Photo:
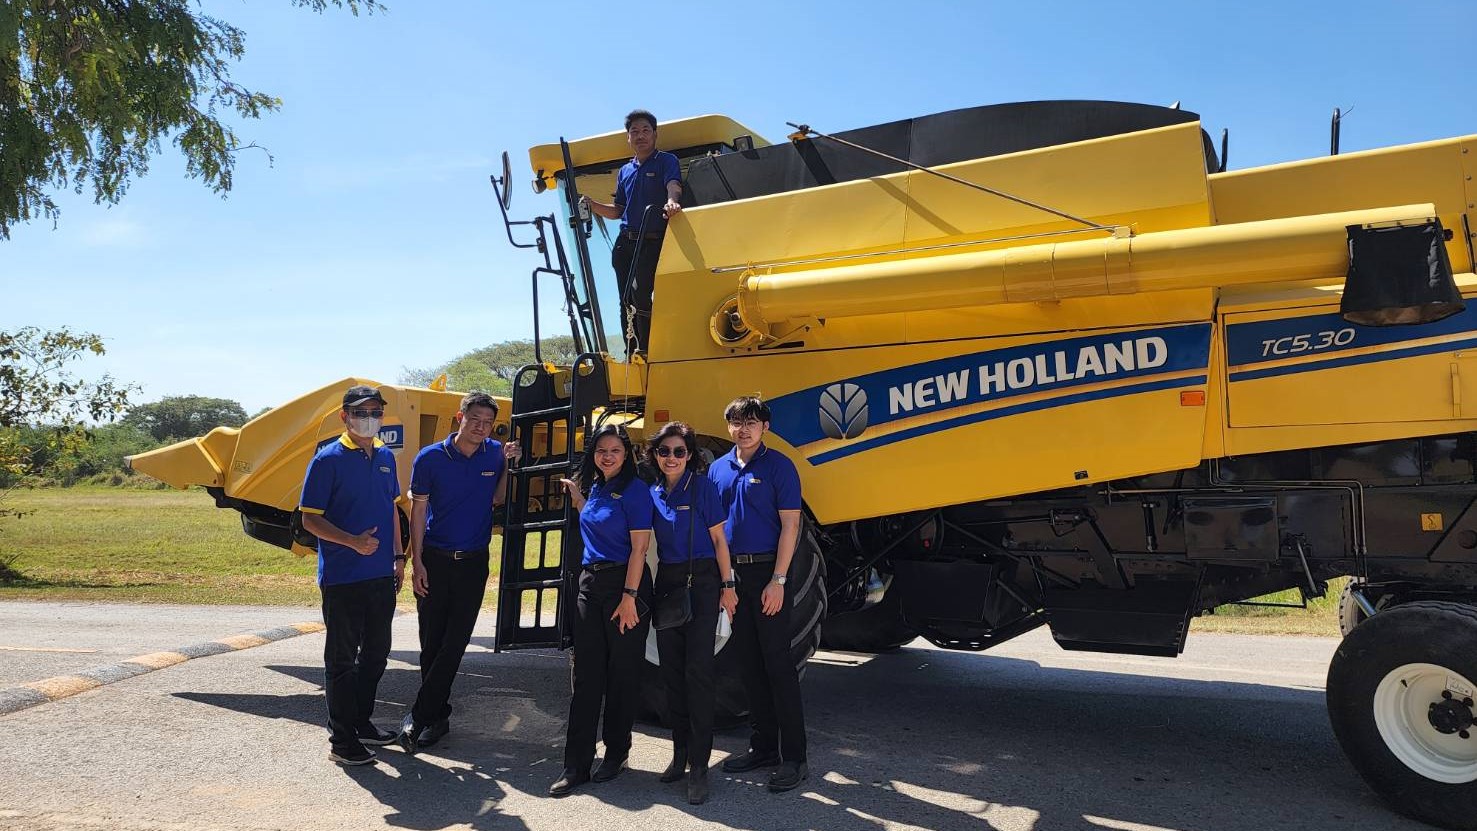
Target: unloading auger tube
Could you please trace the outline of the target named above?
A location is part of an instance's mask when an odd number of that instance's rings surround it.
[[[753,333],[767,333],[773,325],[828,318],[1183,289],[1313,280],[1343,280],[1349,265],[1348,226],[1430,224],[1437,220],[1433,204],[1419,204],[1129,235],[1123,228],[1110,237],[778,273],[759,273],[760,265],[744,270],[739,282],[736,309],[732,297],[718,313],[732,332],[735,311],[743,328]]]

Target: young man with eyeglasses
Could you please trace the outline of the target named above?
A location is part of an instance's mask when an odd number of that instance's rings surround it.
[[[394,506],[400,492],[393,453],[378,438],[386,403],[378,388],[354,385],[343,396],[340,417],[347,430],[319,450],[308,465],[299,505],[303,527],[318,538],[318,573],[325,630],[325,693],[330,733],[330,759],[342,765],[372,764],[376,755],[364,745],[382,746],[395,741],[396,733],[378,728],[370,720],[375,704],[377,687],[387,664],[395,602],[404,570],[398,509]]]
[[[775,766],[767,785],[771,792],[790,791],[808,777],[806,738],[799,675],[791,651],[791,604],[785,600],[788,573],[801,531],[801,485],[796,467],[787,457],[766,447],[761,440],[771,421],[770,407],[757,397],[739,397],[727,406],[724,416],[735,448],[711,464],[708,477],[716,484],[728,517],[725,529],[736,576],[739,600],[729,647],[737,650],[741,676],[749,698],[752,732],[747,752],[726,760],[722,768],[729,772],[742,772]]]
[[[602,203],[587,196],[581,198],[591,211],[606,219],[621,219],[620,233],[612,251],[612,263],[619,285],[623,315],[629,310],[633,317],[634,340],[627,334],[627,352],[646,351],[649,342],[650,320],[655,275],[668,219],[682,210],[679,202],[682,192],[680,163],[675,155],[657,149],[657,120],[648,110],[636,109],[625,117],[625,131],[634,157],[619,170],[613,203]],[[621,329],[628,331],[624,317]]]
[[[424,447],[414,459],[410,486],[411,496],[410,557],[419,624],[421,686],[413,706],[401,725],[399,744],[409,754],[434,745],[449,732],[450,692],[480,611],[489,574],[489,549],[493,526],[493,509],[506,500],[506,467],[521,455],[517,442],[502,443],[492,437],[499,405],[487,393],[473,392],[462,398],[457,416],[459,428],[441,442]]]

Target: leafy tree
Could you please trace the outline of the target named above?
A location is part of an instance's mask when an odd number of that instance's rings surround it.
[[[198,396],[167,396],[157,402],[137,405],[131,408],[123,419],[123,423],[145,432],[159,441],[200,436],[219,426],[241,427],[248,419],[241,404],[233,400]]]
[[[85,418],[96,422],[111,420],[126,408],[131,387],[123,385],[106,375],[94,382],[80,380],[69,371],[68,366],[84,356],[106,354],[101,336],[67,330],[44,331],[34,327],[26,327],[13,331],[0,331],[0,428],[48,423],[72,426]]]
[[[432,369],[404,369],[401,378],[402,383],[428,387],[442,373],[448,376],[447,389],[461,391],[478,390],[496,394],[508,394],[518,369],[536,362],[533,340],[521,339],[497,343],[466,353],[447,363]],[[568,366],[577,357],[572,337],[568,336],[545,338],[542,343],[543,360],[554,364]]]
[[[184,156],[189,174],[219,194],[230,190],[237,153],[257,145],[242,144],[232,128],[217,116],[224,109],[251,120],[280,107],[280,99],[236,84],[229,71],[245,52],[245,33],[227,22],[203,14],[192,0],[8,0],[0,5],[0,149],[0,239],[8,238],[11,224],[41,216],[55,220],[60,213],[49,192],[63,188],[90,189],[96,202],[117,203],[135,175],[142,175],[167,137]],[[384,8],[375,0],[289,0],[318,12],[330,5],[368,13]]]

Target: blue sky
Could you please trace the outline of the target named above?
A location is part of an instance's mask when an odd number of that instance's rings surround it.
[[[514,157],[514,213],[550,212],[555,201],[526,189],[528,146],[618,129],[625,111],[643,105],[663,119],[719,111],[772,139],[784,136],[784,121],[803,121],[828,132],[977,104],[1056,98],[1096,98],[1182,105],[1199,113],[1212,136],[1230,127],[1232,169],[1326,154],[1331,109],[1353,108],[1342,133],[1345,151],[1477,132],[1477,101],[1467,88],[1476,6],[1455,2],[1370,4],[1140,2],[1131,4],[956,2],[539,3],[390,0],[383,15],[312,14],[281,0],[205,0],[203,9],[247,30],[247,56],[233,73],[237,82],[283,97],[283,111],[239,126],[241,138],[269,147],[275,161],[250,150],[238,161],[235,189],[225,201],[184,177],[183,166],[167,151],[116,208],[64,193],[59,228],[42,221],[18,227],[0,249],[0,328],[68,326],[105,335],[110,353],[85,367],[142,386],[141,402],[177,393],[228,397],[254,411],[350,374],[394,383],[405,367],[428,367],[490,342],[531,335],[530,254],[508,248],[487,178],[504,148]]]

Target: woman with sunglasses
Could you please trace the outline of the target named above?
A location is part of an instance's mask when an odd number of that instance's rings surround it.
[[[608,424],[595,430],[588,440],[577,479],[560,481],[579,513],[579,528],[584,545],[574,628],[573,690],[568,723],[563,774],[549,789],[550,796],[564,796],[588,781],[604,782],[614,778],[627,766],[636,706],[639,696],[639,674],[650,622],[643,618],[650,605],[651,582],[646,573],[646,553],[651,536],[653,510],[648,486],[637,477],[633,446],[624,427]],[[597,722],[601,721],[602,701],[604,758],[592,777]]]
[[[686,623],[657,631],[659,656],[673,732],[674,758],[659,778],[666,784],[686,777],[687,802],[701,805],[709,795],[707,772],[713,741],[715,698],[715,635],[720,609],[732,618],[738,602],[724,529],[727,516],[715,485],[701,472],[694,430],[684,422],[671,422],[659,430],[648,440],[648,460],[656,469],[659,481],[651,487],[659,562],[655,584],[657,598],[672,592],[689,592],[692,613]]]

